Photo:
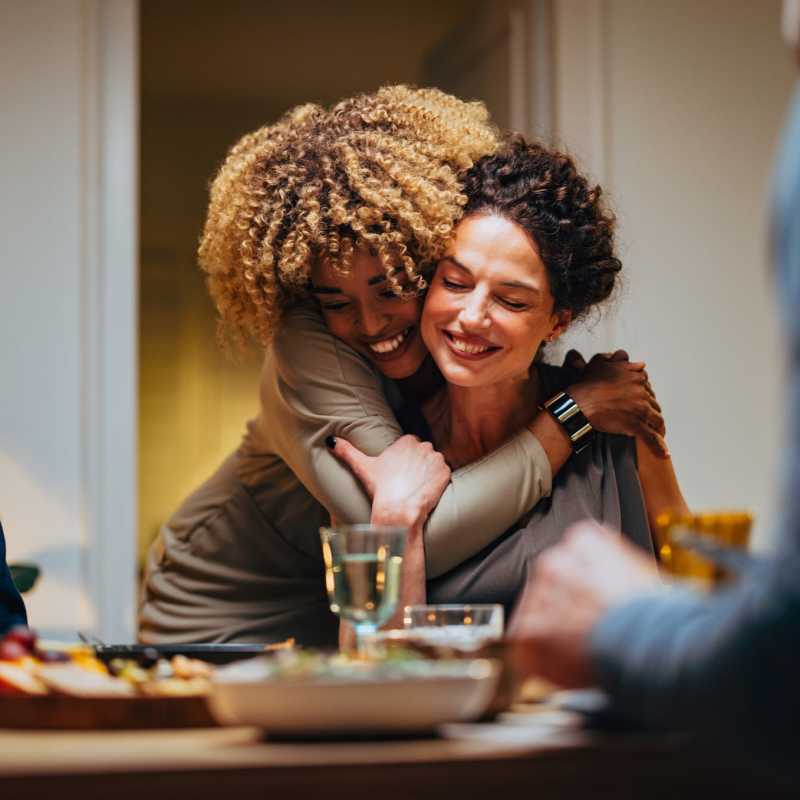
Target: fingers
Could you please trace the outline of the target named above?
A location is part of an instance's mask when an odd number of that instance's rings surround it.
[[[374,479],[370,468],[375,459],[366,455],[344,438],[330,436],[325,439],[325,444],[338,459],[347,465],[364,486],[370,496],[374,496]]]
[[[665,422],[660,408],[657,403],[651,397],[650,402],[650,407],[649,426],[655,431],[663,437],[666,431]]]
[[[669,458],[671,455],[664,437],[665,431],[664,419],[657,415],[646,414],[648,415],[639,418],[632,435],[641,440],[652,453],[657,457],[663,459]]]
[[[643,400],[639,401],[636,406],[636,416],[643,425],[650,429],[657,432],[663,436],[665,432],[665,425],[663,416],[660,407],[651,394],[646,394]]]
[[[653,430],[649,430],[642,439],[650,451],[657,457],[663,459],[671,458],[671,454],[664,438],[662,435]]]
[[[651,384],[649,378],[647,371],[643,369],[644,384],[643,384],[648,396],[651,405],[658,415],[662,415],[662,410],[660,405],[658,402]],[[662,427],[663,425],[663,419],[662,421]]]
[[[629,361],[630,359],[628,353],[624,350],[619,349],[610,355],[610,361]]]
[[[657,404],[648,394],[646,401],[637,404],[635,413],[637,421],[634,435],[641,438],[652,452],[660,458],[668,458],[670,454],[664,438],[665,432],[665,422],[659,410],[654,409]]]
[[[652,388],[648,386],[648,399],[650,404],[653,411],[659,415],[662,415],[662,409],[655,396],[652,392]]]
[[[572,349],[566,354],[564,361],[564,366],[575,369],[582,369],[586,367],[586,362],[581,353],[576,350]]]

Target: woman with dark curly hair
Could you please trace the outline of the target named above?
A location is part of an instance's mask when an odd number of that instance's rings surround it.
[[[232,149],[214,181],[199,256],[220,316],[220,335],[240,346],[251,340],[267,348],[260,386],[261,408],[236,452],[167,520],[149,554],[140,611],[140,638],[146,642],[273,641],[292,636],[304,644],[334,644],[338,621],[328,610],[318,529],[330,520],[400,522],[424,537],[427,575],[440,575],[485,546],[548,493],[555,462],[551,458],[552,420],[541,412],[477,464],[451,474],[439,454],[403,434],[396,418],[442,386],[419,335],[420,297],[432,264],[442,256],[466,201],[458,176],[499,144],[483,105],[463,102],[436,90],[395,86],[343,101],[328,111],[312,105],[297,107],[277,123],[243,137]],[[574,387],[594,425],[601,429],[638,431],[659,446],[660,415],[629,365],[618,364]],[[324,444],[334,437],[345,437],[370,456],[402,457],[404,468],[380,483],[371,498]]]
[[[509,611],[524,585],[529,561],[558,540],[570,524],[589,517],[608,523],[653,555],[650,525],[661,510],[687,510],[669,458],[657,458],[640,438],[594,432],[568,390],[572,377],[568,369],[545,364],[541,349],[612,294],[622,265],[614,252],[614,217],[602,207],[600,187],[591,187],[568,156],[516,137],[497,153],[483,157],[465,174],[464,185],[468,204],[428,289],[421,324],[422,338],[447,384],[426,401],[414,421],[406,419],[406,428],[433,444],[454,470],[476,462],[530,422],[537,408],[546,408],[561,429],[560,452],[551,451],[551,458],[564,465],[554,478],[551,492],[502,536],[453,569],[427,582],[428,602],[502,602]],[[352,462],[353,452],[344,441],[335,447]],[[355,456],[360,474],[368,478],[370,468]],[[645,370],[635,372],[642,385],[648,381]]]

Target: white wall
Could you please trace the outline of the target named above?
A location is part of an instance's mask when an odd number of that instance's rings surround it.
[[[757,511],[756,546],[769,545],[780,427],[782,360],[767,259],[767,184],[776,140],[795,78],[791,55],[780,39],[780,0],[672,0],[662,3],[628,0],[556,0],[555,133],[583,162],[609,192],[619,217],[625,284],[616,315],[575,339],[587,350],[624,346],[645,361],[665,413],[671,450],[688,502],[693,506],[745,506]]]
[[[6,529],[9,561],[31,560],[42,566],[42,580],[27,600],[30,622],[46,634],[64,636],[83,629],[111,638],[128,638],[133,630],[134,581],[136,248],[136,4],[127,0],[1,1],[0,6],[0,175],[4,176],[0,205],[0,317],[0,516]]]
[[[671,0],[664,2],[633,0],[499,0],[488,3],[434,52],[429,63],[431,80],[458,94],[484,100],[500,124],[565,146],[607,193],[618,215],[620,249],[624,264],[622,293],[605,315],[571,331],[550,356],[556,360],[573,345],[587,354],[623,347],[645,362],[668,421],[668,440],[687,500],[692,507],[747,507],[756,511],[755,545],[764,548],[770,542],[780,424],[782,360],[767,262],[767,185],[775,143],[795,77],[791,54],[780,39],[781,0]]]

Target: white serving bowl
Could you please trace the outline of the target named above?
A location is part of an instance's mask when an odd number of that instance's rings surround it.
[[[467,721],[479,718],[490,705],[500,674],[499,664],[491,660],[479,659],[470,661],[420,662],[404,676],[402,667],[389,670],[389,677],[371,675],[369,671],[357,667],[351,676],[344,674],[334,677],[276,677],[268,659],[255,659],[219,671],[213,682],[209,700],[212,713],[223,724],[257,726],[274,733],[295,735],[373,733],[396,733],[429,731],[446,722]]]

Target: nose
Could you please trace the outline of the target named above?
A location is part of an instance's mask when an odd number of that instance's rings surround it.
[[[491,320],[489,312],[490,299],[486,294],[475,291],[464,299],[464,304],[459,314],[459,321],[466,332],[473,331],[485,330],[491,326]]]
[[[381,310],[370,305],[370,303],[366,303],[360,307],[357,325],[360,331],[363,335],[371,338],[378,336],[386,330],[390,320],[389,316],[382,312]]]

